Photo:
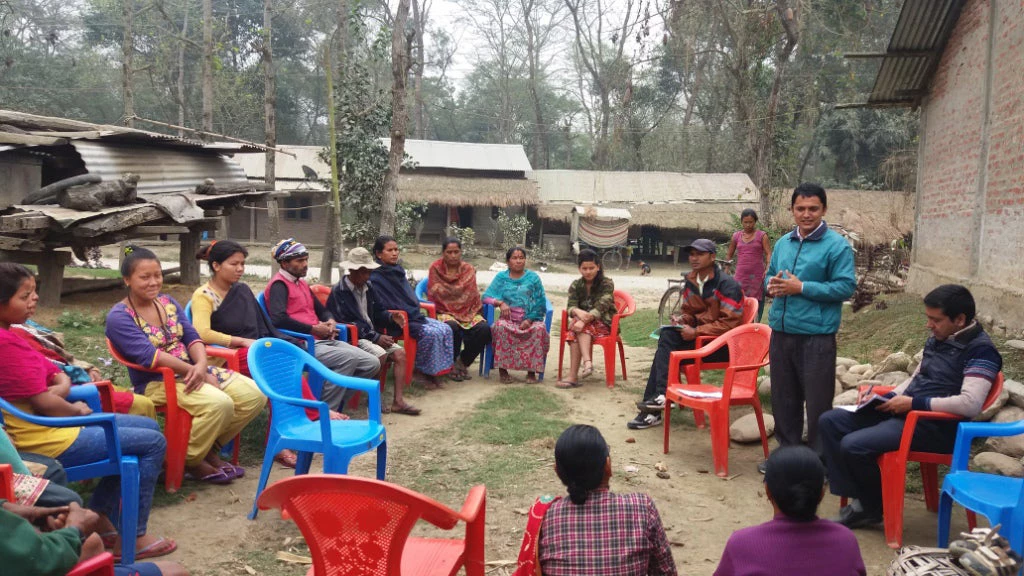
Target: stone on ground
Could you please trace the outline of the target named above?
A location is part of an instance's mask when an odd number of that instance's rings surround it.
[[[1024,464],[1018,459],[995,452],[981,452],[974,457],[972,468],[977,469],[978,471],[1012,477],[1024,477]]]
[[[912,360],[911,356],[903,352],[895,352],[897,353],[890,354],[879,366],[876,373],[881,373],[899,371],[906,371]]]
[[[1009,396],[1008,403],[1012,405],[1024,408],[1024,384],[1021,383],[1014,380],[1004,380],[1004,389],[1008,392]]]
[[[769,376],[764,376],[759,379],[758,388],[758,393],[761,395],[769,395],[771,390],[771,381]]]
[[[843,357],[837,357],[836,362],[837,367],[841,366],[845,366],[847,368],[860,364],[857,360],[851,358]]]
[[[856,388],[863,379],[863,375],[851,372],[847,372],[846,374],[840,375],[838,379],[842,384],[845,389],[849,389]]]
[[[890,386],[897,386],[903,383],[906,379],[910,377],[909,373],[901,371],[894,371],[892,372],[885,372],[877,374],[874,379],[882,382],[883,385]]]
[[[992,419],[1007,402],[1009,398],[1009,393],[1005,387],[1004,388],[991,406],[974,419],[973,421],[986,422]]]
[[[848,373],[860,375],[865,373],[872,369],[872,364],[859,364],[852,366],[848,369]]]
[[[1011,348],[1018,350],[1024,350],[1024,340],[1013,339],[1006,341],[1006,345]]]
[[[755,413],[750,413],[739,418],[730,426],[729,433],[731,440],[740,443],[747,443],[760,442],[760,434]],[[775,424],[773,416],[769,414],[764,414],[764,423],[767,436],[771,437],[774,432],[774,428]]]
[[[851,389],[840,394],[833,399],[833,406],[849,405],[853,405],[857,404],[859,393],[858,389]]]

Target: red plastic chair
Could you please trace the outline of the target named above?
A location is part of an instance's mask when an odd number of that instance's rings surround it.
[[[75,565],[66,576],[114,576],[114,563],[112,554],[106,552]],[[0,498],[14,503],[14,493],[13,470],[11,464],[0,464]]]
[[[710,418],[711,438],[715,473],[723,478],[728,475],[729,425],[729,410],[731,405],[749,405],[753,407],[759,427],[765,459],[769,452],[761,405],[757,391],[757,375],[761,368],[767,365],[771,330],[766,324],[746,324],[730,330],[699,349],[672,352],[670,356],[664,415],[664,453],[668,454],[669,444],[671,407],[673,403],[694,408],[695,414],[706,411]],[[730,359],[727,364],[722,387],[700,383],[699,360],[724,347],[729,346]],[[696,364],[686,365],[687,385],[679,384],[680,361],[692,358]],[[718,397],[699,397],[687,396],[684,392],[715,394]]]
[[[328,299],[331,291],[331,287],[323,285],[315,284],[310,286],[312,292],[322,305],[326,305]],[[347,327],[349,338],[349,345],[358,346],[358,327],[354,324],[343,324]]]
[[[165,425],[164,432],[167,442],[165,461],[166,468],[165,477],[165,489],[171,493],[176,492],[183,482],[186,453],[192,425],[192,415],[178,406],[177,400],[176,375],[172,369],[165,367],[148,368],[130,362],[124,358],[109,339],[106,339],[107,346],[114,359],[126,367],[145,372],[160,374],[165,388],[166,404],[155,409],[165,414]],[[235,350],[206,346],[206,356],[224,358],[229,369],[239,372],[239,365]],[[237,465],[240,446],[240,434],[233,441],[232,463]]]
[[[313,563],[307,575],[352,574],[387,576],[454,575],[464,566],[466,576],[484,576],[484,557],[486,490],[482,484],[471,489],[460,511],[453,510],[427,497],[403,487],[376,480],[345,475],[304,475],[286,478],[268,487],[258,498],[259,509],[280,508],[283,516],[294,520],[309,546]],[[420,518],[443,530],[453,530],[461,520],[466,526],[465,539],[417,538],[408,535]]]
[[[632,296],[625,291],[615,290],[614,296],[617,313],[613,316],[609,335],[593,338],[594,346],[602,346],[605,363],[605,370],[606,382],[608,389],[614,387],[615,377],[615,354],[617,346],[622,368],[622,376],[624,380],[628,380],[623,342],[621,338],[620,327],[621,319],[633,315],[636,310],[636,305]],[[559,358],[558,379],[562,380],[562,374],[565,348],[569,331],[567,310],[562,310],[559,342]]]
[[[892,548],[896,549],[902,546],[903,519],[907,461],[919,462],[927,511],[938,512],[939,488],[937,464],[952,465],[952,453],[936,453],[911,451],[910,447],[917,422],[922,419],[961,421],[962,417],[947,412],[911,410],[907,412],[899,449],[879,455],[878,464],[881,472],[883,505],[883,520],[886,543]],[[1002,391],[1004,377],[1001,371],[990,389],[982,408],[986,409],[994,403]],[[883,394],[892,390],[895,386],[873,386],[873,392]],[[976,524],[976,515],[968,509],[967,514],[969,528],[973,529]],[[847,505],[847,497],[841,497],[840,507]]]
[[[743,303],[743,311],[740,325],[744,325],[752,323],[756,315],[759,304],[756,298],[750,297],[745,297]],[[694,365],[696,370],[725,370],[729,364],[728,362],[702,362],[701,359],[696,359]],[[695,424],[698,429],[703,429],[705,425],[704,412],[695,409],[694,414]],[[699,348],[714,340],[716,336],[698,336],[694,347]]]

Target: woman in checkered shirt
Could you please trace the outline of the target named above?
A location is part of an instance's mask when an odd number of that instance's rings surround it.
[[[677,571],[658,511],[648,494],[616,494],[608,491],[612,471],[608,445],[596,427],[575,424],[562,433],[555,446],[556,473],[567,488],[569,497],[552,502],[544,515],[541,525],[538,556],[543,576],[576,576],[591,575],[614,576],[675,576]]]

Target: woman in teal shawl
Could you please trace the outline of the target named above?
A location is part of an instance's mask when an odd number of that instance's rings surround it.
[[[499,368],[501,382],[512,382],[508,370],[526,370],[528,382],[537,382],[536,373],[543,372],[549,347],[549,335],[544,324],[547,300],[542,282],[536,273],[526,269],[526,252],[524,248],[517,246],[508,250],[506,257],[508,269],[497,274],[483,296],[483,302],[494,306],[500,310],[500,317],[492,328],[495,365]]]

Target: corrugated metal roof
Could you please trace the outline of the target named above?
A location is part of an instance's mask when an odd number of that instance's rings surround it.
[[[878,71],[873,89],[868,99],[868,106],[917,106],[926,93],[946,44],[957,22],[965,0],[906,0]]]
[[[142,194],[190,190],[208,178],[213,178],[218,186],[238,185],[248,183],[245,173],[240,165],[226,157],[199,149],[155,147],[146,147],[124,143],[84,140],[72,140],[71,144],[82,158],[88,173],[99,175],[105,181],[118,180],[125,172],[139,174],[138,192]]]
[[[590,204],[615,203],[636,204],[677,203],[687,201],[740,201],[759,202],[760,196],[759,191],[747,174],[739,173],[622,172],[575,171],[568,170],[543,170],[532,172],[529,176],[539,182],[539,191],[542,204],[557,203]]]
[[[419,168],[424,168],[475,171],[528,172],[532,169],[522,145],[485,144],[416,140],[407,140],[405,152]],[[276,155],[275,175],[277,179],[306,180],[302,165],[308,166],[316,172],[319,178],[330,178],[330,165],[319,158],[323,146],[279,146],[278,148],[295,155],[294,157],[283,154]],[[261,179],[265,177],[265,159],[256,155],[246,155],[235,158],[249,177]],[[390,140],[382,138],[380,142],[385,149],[389,148]]]

